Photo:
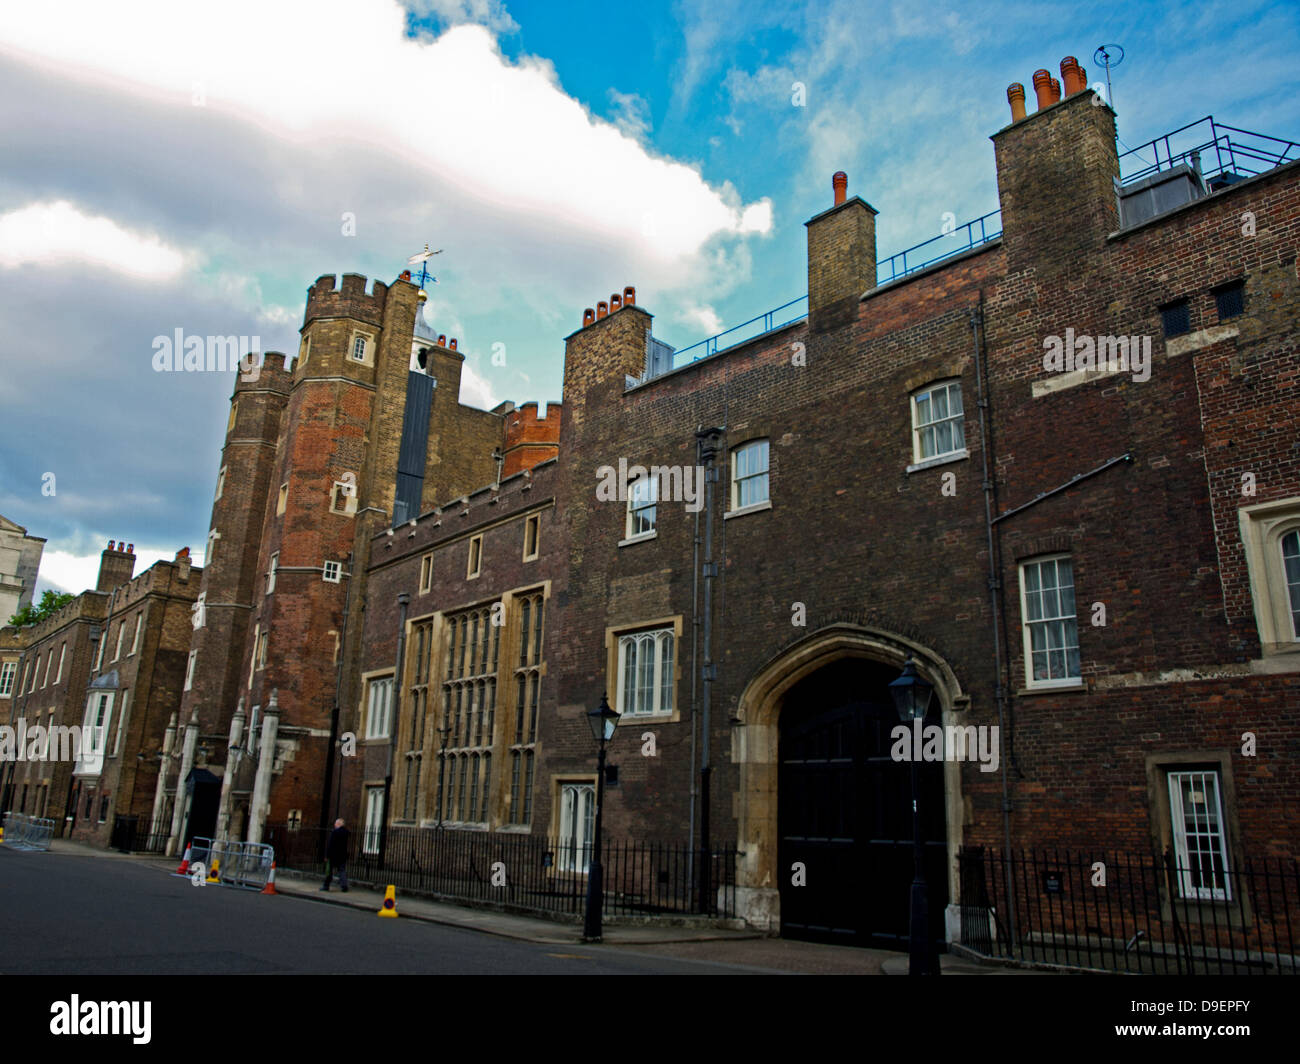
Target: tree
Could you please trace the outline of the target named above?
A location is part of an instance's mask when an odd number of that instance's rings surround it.
[[[35,625],[55,613],[73,600],[74,596],[69,593],[62,593],[47,589],[43,593],[39,603],[34,606],[29,603],[21,607],[8,621],[9,625],[20,627]]]

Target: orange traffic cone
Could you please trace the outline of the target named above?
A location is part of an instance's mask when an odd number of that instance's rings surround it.
[[[185,876],[189,874],[190,864],[190,859],[192,851],[192,844],[187,844],[182,861],[175,874]]]
[[[266,885],[260,893],[266,895],[277,895],[279,892],[275,889],[276,869],[276,863],[273,861],[269,874],[268,880]]]
[[[387,885],[382,907],[377,915],[384,917],[395,918],[399,915],[396,908],[395,891],[395,885]]]

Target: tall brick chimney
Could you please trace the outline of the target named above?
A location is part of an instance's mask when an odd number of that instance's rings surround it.
[[[1053,273],[1072,270],[1081,256],[1102,246],[1108,234],[1120,228],[1115,183],[1119,175],[1114,112],[1094,92],[1079,85],[1082,74],[1066,63],[1072,93],[1064,98],[1055,97],[1049,73],[1041,69],[1033,75],[1040,106],[1036,113],[1014,121],[992,136],[995,148],[1004,245],[1012,270],[1035,263]]]
[[[835,328],[854,320],[858,301],[862,295],[876,285],[876,247],[874,217],[878,212],[859,197],[847,197],[847,175],[838,171],[832,179],[834,202],[831,208],[815,216],[807,222],[810,331],[819,332]]]
[[[131,580],[133,576],[136,559],[133,550],[133,546],[111,540],[101,555],[101,561],[96,588],[99,592],[109,592]]]

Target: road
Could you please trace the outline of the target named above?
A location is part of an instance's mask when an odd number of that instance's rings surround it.
[[[195,887],[188,881],[139,862],[49,853],[23,853],[0,847],[0,975],[330,974],[532,974],[536,975],[697,974],[779,974],[767,968],[661,956],[607,947],[539,945],[407,919],[387,920],[366,912],[284,896],[274,897],[218,886]]]

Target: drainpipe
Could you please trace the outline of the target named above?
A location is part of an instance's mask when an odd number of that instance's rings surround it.
[[[698,695],[699,643],[700,614],[699,604],[700,512],[698,508],[694,515],[693,550],[692,571],[693,575],[691,644],[691,720],[689,813],[688,834],[688,859],[687,882],[694,882],[694,850],[696,803],[698,793],[696,771],[699,710]],[[696,492],[703,491],[703,485],[697,482]]]
[[[326,760],[325,778],[322,793],[319,822],[322,828],[332,825],[339,815],[339,804],[341,800],[342,768],[342,757],[338,756],[338,786],[336,791],[335,818],[329,817],[329,798],[333,782],[335,755],[339,743],[340,703],[343,662],[346,656],[346,640],[355,554],[350,553],[347,560],[347,587],[345,591],[345,603],[340,627],[338,661],[336,668],[336,686],[331,716],[329,756]],[[327,837],[326,831],[319,831],[318,835],[319,843],[318,859],[323,860]]]
[[[992,612],[995,677],[995,698],[997,707],[999,736],[1007,736],[1005,726],[1007,697],[1002,646],[1003,616],[999,556],[995,548],[994,515],[996,508],[995,484],[992,471],[993,451],[990,429],[990,402],[987,395],[983,354],[983,293],[981,289],[980,302],[970,316],[977,386],[983,468],[983,481],[988,559],[988,587]],[[1001,801],[1004,843],[1005,880],[1011,887],[1007,894],[1009,944],[1013,949],[1017,938],[1014,886],[1011,878],[1011,837],[1009,816],[1011,808],[1007,763],[1010,758],[1003,756],[1000,760],[1002,797]]]
[[[399,608],[399,620],[392,703],[389,719],[390,724],[383,798],[383,810],[378,858],[378,866],[383,869],[385,860],[390,816],[390,805],[396,732],[399,724],[407,616],[410,598],[409,594],[402,593],[397,596]],[[366,831],[363,823],[361,830]]]
[[[703,572],[704,582],[702,637],[704,663],[701,672],[702,699],[701,714],[700,771],[700,845],[702,861],[699,870],[701,911],[712,911],[711,893],[710,826],[710,786],[711,768],[710,749],[712,684],[716,676],[716,668],[712,656],[712,607],[713,585],[717,575],[717,565],[713,560],[712,547],[714,496],[713,488],[717,473],[714,463],[718,452],[722,429],[714,427],[696,430],[699,461],[705,468],[705,527]]]

